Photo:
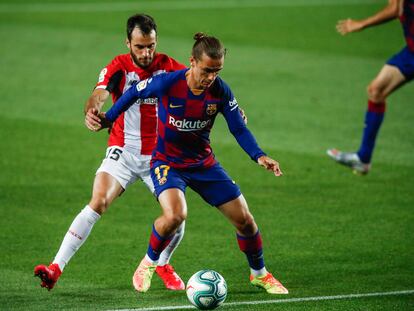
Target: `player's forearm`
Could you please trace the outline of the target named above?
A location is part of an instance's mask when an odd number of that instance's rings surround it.
[[[247,127],[242,127],[237,130],[232,132],[238,143],[242,148],[250,157],[253,161],[257,162],[258,158],[259,158],[264,155],[266,155],[261,149],[258,145],[256,139],[248,129]]]
[[[376,14],[360,21],[363,29],[369,27],[385,23],[396,18],[398,18],[399,14],[399,0],[393,0],[389,2],[389,3],[384,9],[380,11]]]
[[[84,111],[85,115],[90,109],[94,108],[98,111],[101,111],[102,108],[110,94],[107,90],[101,89],[95,89],[91,96],[90,96],[85,104]]]

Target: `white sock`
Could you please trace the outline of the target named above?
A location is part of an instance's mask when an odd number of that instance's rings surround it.
[[[147,260],[150,264],[155,265],[159,264],[158,263],[158,260],[152,260],[148,255],[147,253],[145,256],[146,262]]]
[[[92,229],[94,224],[100,219],[100,215],[93,210],[89,205],[86,205],[84,209],[76,216],[71,225],[63,240],[59,250],[53,262],[58,264],[61,271],[62,271],[71,258],[81,246],[85,241],[89,235]]]
[[[251,268],[250,267],[251,274],[255,277],[259,276],[260,277],[265,276],[267,273],[267,271],[265,267],[263,267],[263,268],[259,270],[255,270]]]
[[[170,260],[173,253],[180,243],[183,238],[184,234],[185,226],[185,220],[178,228],[173,238],[170,242],[168,246],[164,249],[160,255],[158,263],[159,266],[162,266],[168,264]]]

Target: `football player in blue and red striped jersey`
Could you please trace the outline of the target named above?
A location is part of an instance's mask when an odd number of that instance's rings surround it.
[[[363,131],[362,142],[357,152],[342,152],[336,149],[328,149],[327,154],[338,163],[348,166],[357,174],[367,174],[371,166],[371,160],[375,145],[376,138],[383,120],[386,107],[386,100],[389,95],[397,89],[414,78],[414,0],[389,0],[388,5],[374,15],[362,20],[356,20],[350,19],[339,21],[337,25],[337,31],[343,35],[353,32],[359,31],[371,26],[384,23],[394,19],[399,18],[402,25],[406,43],[406,46],[399,52],[390,58],[367,88],[368,94],[368,106],[365,118],[365,127]]]
[[[225,49],[217,38],[198,32],[194,37],[195,41],[190,59],[190,68],[170,73],[161,74],[140,82],[126,92],[106,114],[105,118],[112,122],[138,98],[153,96],[159,98],[158,115],[158,130],[157,145],[153,153],[151,163],[151,175],[154,182],[156,194],[162,209],[162,215],[155,220],[146,256],[142,260],[133,277],[134,285],[137,291],[144,292],[149,289],[152,276],[161,252],[168,244],[175,231],[187,217],[187,205],[185,197],[186,188],[189,187],[198,193],[207,203],[218,208],[236,228],[239,247],[246,254],[251,273],[250,280],[253,285],[263,288],[270,294],[288,294],[287,289],[266,270],[263,254],[261,235],[257,225],[239,188],[217,161],[210,146],[210,131],[219,112],[223,115],[231,132],[239,144],[253,161],[271,171],[277,176],[282,175],[278,162],[269,157],[261,150],[253,136],[244,123],[240,113],[237,101],[229,87],[218,75],[224,64]]]

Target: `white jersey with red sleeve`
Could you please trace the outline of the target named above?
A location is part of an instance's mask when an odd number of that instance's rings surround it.
[[[108,146],[118,146],[122,147],[135,155],[151,155],[156,144],[157,130],[157,110],[158,98],[138,99],[128,110],[119,116],[113,125],[108,142]],[[179,63],[165,54],[157,53],[154,57],[152,64],[147,68],[141,68],[135,65],[132,60],[130,54],[123,54],[115,57],[100,73],[98,82],[96,88],[107,89],[112,95],[113,103],[131,86],[133,82],[144,80],[160,73],[174,71],[185,68],[185,66]]]

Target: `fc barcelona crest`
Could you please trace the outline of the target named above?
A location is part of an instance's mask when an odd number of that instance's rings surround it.
[[[217,111],[217,104],[207,104],[206,113],[211,116],[212,115],[214,115]]]

